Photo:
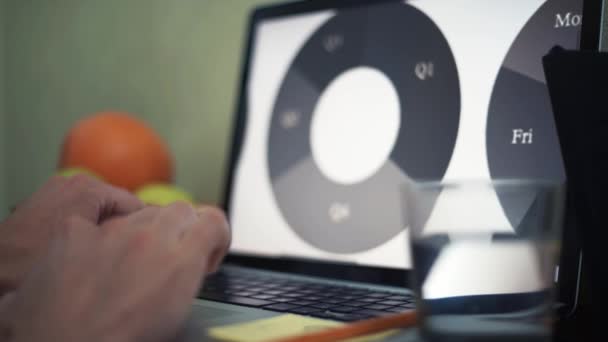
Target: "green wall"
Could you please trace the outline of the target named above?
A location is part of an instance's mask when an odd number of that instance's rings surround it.
[[[4,83],[4,76],[5,36],[4,32],[5,22],[5,0],[0,0],[0,220],[6,215],[7,207],[5,196],[6,192],[5,187],[5,160],[4,162],[5,154],[5,149],[4,145],[5,141],[5,110],[4,112],[5,104],[4,96],[5,92]]]
[[[219,199],[236,88],[239,73],[247,15],[254,5],[269,1],[241,0],[6,0],[6,35],[8,50],[6,57],[6,121],[8,142],[6,159],[8,185],[7,192],[9,202],[19,201],[37,188],[55,170],[62,136],[79,117],[107,108],[125,110],[141,116],[166,139],[176,159],[177,183],[194,193],[200,200],[214,202]]]

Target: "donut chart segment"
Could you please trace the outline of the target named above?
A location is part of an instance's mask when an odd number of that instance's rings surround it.
[[[370,10],[370,22],[368,26],[365,62],[378,67],[392,80],[399,94],[402,107],[402,128],[390,158],[411,178],[437,180],[442,179],[453,154],[460,120],[460,88],[456,64],[448,42],[433,21],[421,11],[413,7],[395,4],[389,6],[380,6]]]
[[[296,234],[312,245],[323,250],[338,253],[352,253],[364,251],[382,244],[397,235],[405,226],[402,216],[400,190],[398,185],[404,177],[400,170],[390,162],[380,169],[377,176],[360,183],[357,187],[337,185],[322,177],[313,160],[309,158],[299,163],[287,174],[273,184],[276,197],[281,200],[280,204],[281,212],[292,226]],[[296,188],[293,184],[307,184]]]
[[[562,181],[566,179],[557,133],[554,122],[552,108],[542,66],[542,57],[548,53],[553,46],[558,45],[568,49],[577,49],[580,29],[580,5],[566,0],[550,0],[543,4],[520,31],[504,60],[496,80],[489,106],[486,134],[487,157],[491,179],[536,179]],[[498,196],[509,222],[518,230],[530,206],[515,205],[508,199]]]

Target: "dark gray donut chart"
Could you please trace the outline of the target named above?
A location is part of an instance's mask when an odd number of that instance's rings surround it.
[[[486,134],[487,157],[491,179],[511,179],[516,178],[564,181],[565,173],[549,95],[542,65],[542,57],[548,53],[553,46],[560,45],[565,48],[577,48],[579,28],[571,24],[573,16],[582,12],[581,8],[574,8],[571,0],[549,0],[542,5],[521,30],[507,54],[496,79],[488,111]],[[499,195],[499,199],[507,217],[516,230],[530,207],[519,205]],[[533,133],[531,142],[516,134],[515,129]],[[565,21],[568,13],[571,26],[567,26]],[[564,25],[559,27],[558,13]]]
[[[295,58],[280,87],[273,111],[268,142],[268,167],[274,194],[282,215],[296,234],[309,243],[325,251],[337,253],[352,253],[365,251],[381,245],[397,235],[407,226],[400,207],[400,188],[407,178],[442,179],[448,167],[455,145],[460,117],[460,90],[456,65],[448,43],[437,26],[424,13],[407,4],[395,3],[343,10],[323,24],[308,40]],[[366,180],[350,185],[338,184],[325,177],[313,160],[310,138],[311,121],[315,107],[321,95],[330,83],[344,72],[357,67],[370,67],[378,70],[389,78],[398,94],[401,110],[401,127],[393,152],[380,170]],[[334,203],[347,203],[350,209],[350,217],[344,222],[331,222],[327,210]],[[417,64],[433,63],[433,73],[423,80],[416,75]],[[287,129],[282,121],[285,113],[297,113],[297,123]],[[339,37],[334,48],[328,49],[329,37]]]

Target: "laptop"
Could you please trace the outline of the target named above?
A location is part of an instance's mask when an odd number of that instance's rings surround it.
[[[318,1],[293,2],[258,8],[251,15],[225,192],[225,206],[233,231],[232,248],[221,271],[207,278],[195,306],[202,325],[213,326],[291,313],[340,321],[352,321],[415,309],[415,300],[408,284],[411,265],[406,218],[401,208],[401,185],[409,178],[419,180],[530,178],[565,181],[565,172],[540,59],[556,44],[568,49],[597,47],[600,17],[599,1],[567,0],[463,0],[459,1],[425,0],[397,1],[386,0]],[[561,262],[554,268],[559,290],[560,315],[573,314],[577,302],[582,256],[576,235],[576,218],[568,207]],[[494,205],[504,209],[499,197]]]

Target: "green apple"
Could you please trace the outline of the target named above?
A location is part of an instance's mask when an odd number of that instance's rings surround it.
[[[102,177],[89,170],[85,168],[79,167],[73,167],[69,168],[59,169],[56,174],[67,178],[80,174],[85,174],[95,178],[103,181]]]
[[[150,184],[138,189],[135,193],[138,198],[143,202],[150,205],[166,206],[177,201],[183,201],[194,205],[194,197],[184,190],[176,186],[168,184]]]

